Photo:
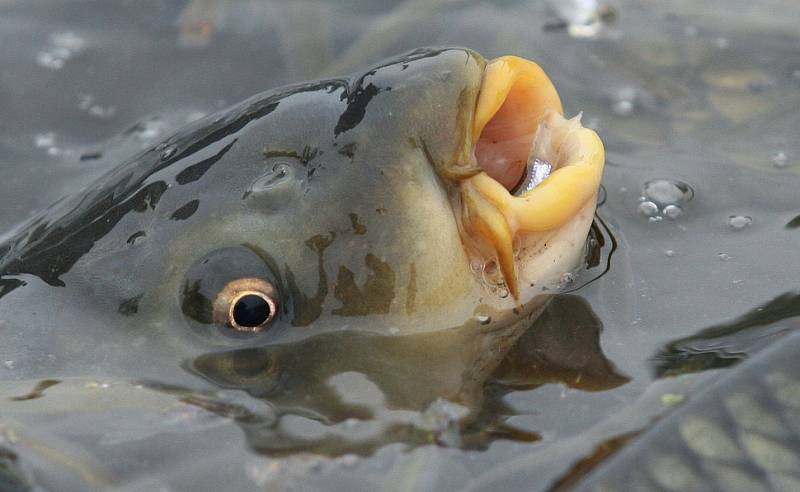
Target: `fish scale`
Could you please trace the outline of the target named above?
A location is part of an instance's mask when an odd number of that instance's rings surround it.
[[[796,356],[800,348],[800,333],[794,333],[736,368],[707,390],[662,419],[653,427],[601,465],[576,488],[581,491],[632,490],[640,488],[651,490],[800,490],[800,362]]]

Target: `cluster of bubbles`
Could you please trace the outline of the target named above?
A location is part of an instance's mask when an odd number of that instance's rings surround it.
[[[116,113],[116,107],[112,105],[108,106],[103,106],[97,103],[95,97],[85,94],[80,96],[79,109],[94,117],[102,119],[107,119],[113,117]]]
[[[42,132],[34,135],[33,139],[34,147],[42,149],[50,156],[64,158],[72,157],[74,152],[59,145],[55,133],[51,132]]]
[[[50,39],[50,45],[44,50],[37,53],[36,58],[37,64],[45,68],[56,70],[63,68],[66,62],[82,51],[85,47],[86,43],[84,39],[72,32],[54,33]]]
[[[487,261],[483,261],[475,258],[470,265],[473,272],[480,275],[484,283],[489,287],[490,291],[502,298],[507,298],[510,294],[501,271],[497,262],[493,260]]]
[[[676,180],[656,179],[645,183],[639,200],[638,209],[639,213],[646,217],[652,222],[659,222],[666,218],[674,221],[683,215],[685,205],[694,197],[694,191],[691,186],[684,182]]]

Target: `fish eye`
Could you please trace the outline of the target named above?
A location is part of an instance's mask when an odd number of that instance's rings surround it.
[[[271,259],[248,247],[242,246],[222,248],[212,251],[197,259],[187,270],[180,288],[179,298],[181,310],[188,326],[192,332],[215,344],[231,345],[264,333],[282,317],[282,303],[279,275]]]
[[[272,322],[278,311],[278,299],[275,288],[270,282],[256,278],[242,278],[230,282],[219,292],[214,301],[214,321],[219,324],[227,326],[239,332],[253,333],[262,331]]]

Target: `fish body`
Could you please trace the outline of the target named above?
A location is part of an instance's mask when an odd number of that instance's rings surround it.
[[[800,367],[796,354],[800,348],[800,334],[793,333],[734,368],[709,387],[687,398],[686,402],[660,420],[604,463],[577,486],[576,490],[797,490],[800,486]]]
[[[326,79],[270,90],[198,121],[116,167],[83,190],[60,201],[6,235],[0,245],[0,319],[4,319],[0,357],[13,370],[6,389],[17,418],[7,421],[14,434],[25,434],[20,454],[34,461],[43,452],[86,480],[115,481],[102,457],[89,452],[80,465],[63,461],[77,441],[95,452],[94,432],[84,432],[51,447],[26,426],[48,421],[55,436],[66,431],[60,426],[83,411],[66,394],[96,389],[148,394],[154,407],[199,408],[237,424],[246,434],[248,447],[268,456],[305,451],[333,457],[351,452],[368,453],[395,441],[418,446],[435,439],[448,446],[480,447],[502,433],[482,429],[484,387],[523,334],[545,310],[551,294],[584,257],[603,166],[603,148],[596,134],[564,116],[556,89],[537,64],[512,56],[489,61],[467,48],[418,49],[380,63],[355,76]],[[518,194],[500,180],[523,179],[529,155],[552,163],[552,173]],[[121,395],[91,406],[111,417],[131,406]],[[625,382],[599,354],[595,365],[611,385]],[[531,375],[511,368],[499,372],[524,383]],[[459,436],[461,427],[476,426],[474,444]],[[348,429],[353,419],[370,423],[361,434]],[[55,415],[44,409],[63,402]],[[115,420],[94,419],[113,428]]]

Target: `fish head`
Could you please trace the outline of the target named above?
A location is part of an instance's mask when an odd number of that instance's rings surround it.
[[[177,350],[181,359],[208,352],[209,347],[247,347],[296,342],[319,334],[345,331],[403,335],[462,327],[491,331],[530,319],[541,307],[542,294],[579,263],[593,215],[603,162],[602,144],[594,133],[561,116],[561,104],[551,82],[536,64],[508,56],[488,62],[476,53],[465,49],[424,49],[401,55],[354,77],[311,82],[270,91],[191,125],[160,145],[128,161],[79,194],[60,203],[15,233],[3,250],[3,315],[27,326],[23,339],[32,347],[40,336],[63,352],[59,359],[104,367],[121,346],[143,348],[127,355],[138,368],[148,356],[155,362]],[[530,190],[515,192],[516,182],[527,180],[529,154],[549,163],[552,172]]]

